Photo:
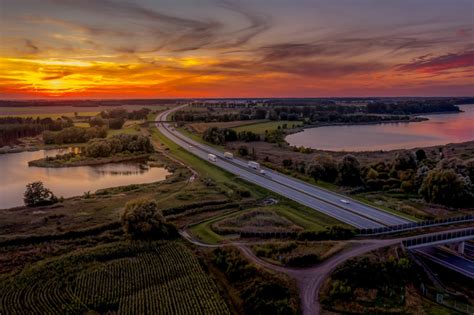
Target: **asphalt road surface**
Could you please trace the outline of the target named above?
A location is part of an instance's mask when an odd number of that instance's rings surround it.
[[[359,202],[342,195],[337,194],[282,174],[272,170],[263,168],[267,174],[263,175],[247,166],[247,161],[236,158],[229,159],[224,156],[223,152],[211,147],[195,141],[181,134],[172,127],[173,123],[166,123],[168,115],[185,106],[180,106],[161,113],[156,117],[156,126],[165,136],[188,151],[201,158],[207,160],[209,152],[217,156],[217,161],[211,163],[246,180],[325,214],[357,228],[376,228],[385,226],[402,224],[410,222],[409,220]]]
[[[426,247],[420,249],[414,250],[417,252],[429,258],[433,261],[448,268],[456,271],[474,280],[474,261],[468,259],[455,254],[451,252],[440,247]]]

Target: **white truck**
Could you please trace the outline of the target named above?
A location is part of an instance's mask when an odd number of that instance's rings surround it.
[[[224,155],[225,158],[229,159],[233,159],[233,154],[229,152],[225,152]]]
[[[208,160],[212,161],[213,162],[217,162],[217,158],[216,155],[212,154],[208,154]]]
[[[253,168],[251,169],[259,170],[260,168],[260,164],[257,162],[253,161],[249,161],[248,163],[248,167]]]

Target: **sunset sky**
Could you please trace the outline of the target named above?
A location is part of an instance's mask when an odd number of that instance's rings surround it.
[[[266,0],[227,1],[183,0],[128,0],[0,0],[0,99],[44,98],[148,98],[171,97],[304,97],[345,96],[474,96],[474,0],[328,0],[324,1]]]

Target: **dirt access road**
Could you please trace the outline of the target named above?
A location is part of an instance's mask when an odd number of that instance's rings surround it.
[[[223,244],[209,244],[201,242],[195,239],[186,231],[180,231],[180,234],[187,240],[193,244],[202,247],[211,248],[215,248],[227,246],[235,246],[252,262],[265,268],[278,272],[284,273],[296,280],[299,291],[302,311],[304,315],[309,315],[320,314],[320,305],[318,301],[319,291],[324,281],[331,273],[335,268],[347,260],[374,250],[399,243],[401,239],[374,240],[352,241],[353,246],[345,250],[334,255],[316,266],[308,268],[291,268],[272,264],[257,257],[248,246],[251,243],[239,242],[234,242]]]
[[[190,242],[198,246],[210,248],[214,248],[226,246],[235,246],[252,262],[265,268],[278,272],[284,273],[296,280],[299,291],[302,311],[303,315],[312,315],[321,313],[321,309],[319,301],[319,291],[325,279],[340,265],[351,258],[359,256],[375,250],[400,243],[405,240],[417,237],[430,236],[446,232],[453,232],[466,229],[464,228],[448,228],[441,231],[391,239],[370,239],[349,241],[353,246],[332,256],[316,266],[307,268],[292,268],[275,265],[261,259],[255,255],[247,245],[253,244],[248,242],[232,242],[224,244],[207,244],[195,239],[185,230],[180,231],[181,236]],[[258,244],[263,242],[254,242]]]

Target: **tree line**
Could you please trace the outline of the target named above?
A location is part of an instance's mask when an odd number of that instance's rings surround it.
[[[73,127],[69,127],[59,131],[43,131],[43,140],[45,144],[54,144],[59,145],[64,144],[79,143],[83,143],[87,142],[92,139],[97,138],[105,138],[107,135],[107,129],[104,127],[93,127],[87,128]]]
[[[432,100],[428,101],[424,100],[418,101],[409,101],[392,103],[382,102],[376,102],[367,104],[367,113],[386,114],[394,114],[403,115],[416,114],[438,112],[458,112],[460,111],[459,107],[455,106],[453,102],[440,100]]]
[[[218,145],[222,145],[227,142],[236,141],[243,141],[247,142],[254,141],[259,141],[261,136],[257,134],[250,131],[246,131],[236,132],[235,130],[227,128],[211,127],[204,131],[202,138],[206,141],[210,143]]]
[[[338,184],[343,186],[354,187],[361,191],[390,191],[418,195],[428,202],[440,204],[452,207],[469,207],[474,201],[474,158],[464,161],[457,158],[445,159],[438,161],[428,159],[424,150],[420,149],[416,151],[401,151],[391,160],[372,163],[363,167],[355,156],[348,154],[338,161],[328,154],[317,155],[310,163],[288,159],[282,160],[282,166],[286,169],[290,169],[310,176],[315,180]]]
[[[44,119],[30,117],[26,118],[20,117],[4,117],[0,119],[0,146],[17,144],[19,138],[36,136],[47,130],[56,131],[61,130],[64,128],[70,127],[74,124],[71,119],[67,117],[59,118],[55,120],[48,118],[42,118]]]

